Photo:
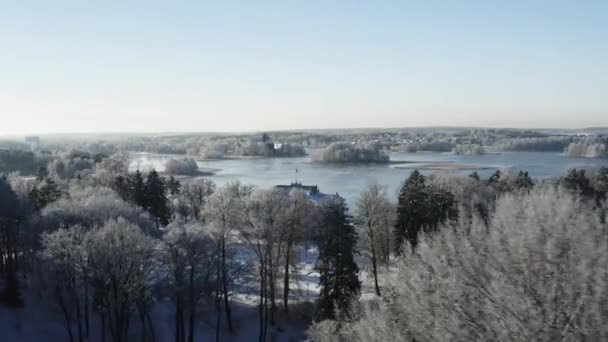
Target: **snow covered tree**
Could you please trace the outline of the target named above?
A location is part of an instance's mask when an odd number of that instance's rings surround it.
[[[277,190],[257,191],[247,203],[247,220],[241,231],[242,236],[247,240],[257,259],[260,284],[259,324],[259,342],[266,341],[268,324],[275,325],[276,297],[276,285],[278,270],[278,264],[284,239],[284,231],[283,227],[286,223],[285,217],[287,201],[284,193]]]
[[[184,224],[174,222],[167,226],[163,238],[163,261],[169,272],[169,280],[168,284],[175,306],[175,342],[193,342],[195,338],[195,325],[199,315],[198,304],[212,293],[214,243],[203,227],[195,224]],[[188,327],[188,333],[185,332]]]
[[[374,279],[375,292],[379,296],[381,295],[378,280],[378,262],[383,257],[379,255],[383,249],[388,250],[384,245],[388,236],[387,232],[392,225],[392,217],[393,215],[392,208],[387,198],[384,190],[377,184],[370,184],[361,194],[356,202],[355,221],[363,234],[366,245],[367,254],[372,266],[372,272]]]
[[[128,336],[131,316],[137,311],[137,304],[141,299],[141,295],[148,293],[149,279],[155,267],[155,244],[153,240],[142,233],[140,228],[121,219],[109,221],[98,230],[90,232],[87,236],[86,247],[91,270],[90,278],[102,322],[101,326],[104,331],[107,323],[113,342],[121,342],[131,340]]]
[[[391,292],[383,301],[371,302],[358,313],[358,320],[337,325],[331,322],[324,322],[315,326],[311,335],[315,341],[362,341],[371,342],[392,341],[409,342],[414,341],[599,341],[608,339],[608,328],[605,323],[608,319],[608,227],[598,214],[606,210],[561,189],[537,187],[529,192],[508,193],[499,198],[495,212],[488,227],[481,220],[465,221],[436,233],[421,236],[414,254],[398,260],[396,271],[385,279]]]
[[[316,304],[315,320],[333,319],[347,317],[351,308],[352,301],[358,298],[361,285],[358,276],[359,269],[355,261],[357,234],[348,214],[348,209],[344,201],[341,197],[336,196],[325,203],[322,209],[322,223],[315,231],[313,238],[318,248],[318,257],[314,269],[320,273],[320,294]]]
[[[85,260],[87,259],[84,247],[85,235],[84,229],[79,226],[74,226],[67,229],[61,229],[42,236],[42,245],[40,270],[38,276],[39,286],[62,315],[70,341],[84,341],[88,334],[88,319],[85,323],[85,316],[88,317],[88,312],[83,313],[81,301],[88,301],[88,293],[81,290],[88,288],[87,280],[83,271],[87,266]],[[77,336],[73,331],[74,323],[77,327]],[[86,304],[84,310],[89,310]]]
[[[289,298],[291,286],[291,269],[294,268],[298,260],[295,252],[295,248],[300,245],[309,237],[313,226],[317,224],[319,220],[319,211],[317,206],[301,191],[295,189],[290,192],[288,204],[285,215],[286,222],[282,227],[281,237],[283,241],[284,247],[279,256],[283,258],[282,265],[284,269],[283,276],[283,309],[287,314],[289,310]]]
[[[187,215],[192,219],[200,220],[200,213],[204,206],[209,196],[210,196],[215,192],[216,186],[214,182],[206,179],[196,179],[187,181],[182,184],[179,197],[180,206],[184,204],[186,210],[182,215],[185,220]]]
[[[217,282],[216,295],[217,320],[216,325],[216,340],[219,340],[219,332],[221,321],[221,314],[222,302],[225,311],[229,332],[234,332],[232,313],[230,304],[231,281],[232,277],[230,268],[231,262],[231,257],[230,248],[235,238],[235,232],[242,227],[245,218],[246,206],[246,198],[251,195],[253,188],[242,184],[238,182],[229,183],[211,195],[206,202],[201,214],[205,222],[216,245],[215,251],[216,259],[216,278]]]
[[[152,231],[154,224],[147,213],[143,209],[121,199],[114,191],[109,188],[103,187],[93,187],[74,184],[68,189],[68,195],[46,206],[41,213],[42,220],[41,225],[44,225],[46,229],[52,231],[59,228],[67,228],[75,225],[79,225],[88,230],[102,226],[109,220],[116,219],[120,217],[127,221],[139,225],[143,230]]]

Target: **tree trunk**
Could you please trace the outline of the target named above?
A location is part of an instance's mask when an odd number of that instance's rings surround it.
[[[89,306],[89,290],[88,279],[89,278],[85,277],[84,282],[84,299],[85,303],[84,307],[85,313],[85,334],[86,340],[88,340],[90,335],[90,327]]]
[[[229,333],[233,333],[234,332],[231,313],[229,302],[228,291],[228,279],[226,269],[226,254],[225,241],[226,240],[222,239],[222,280],[223,284],[222,286],[223,290],[224,304]]]
[[[184,313],[182,293],[179,293],[177,298],[176,307],[176,342],[183,342],[185,341],[184,334],[184,317],[183,319]]]
[[[267,281],[268,273],[266,272],[265,271],[264,282],[265,287],[264,292],[265,292],[264,299],[264,315],[263,334],[262,333],[263,338],[262,341],[266,342],[268,324],[269,312],[267,288],[268,290]]]
[[[142,342],[146,342],[147,341],[146,337],[147,337],[146,331],[147,333],[146,326],[146,322],[145,315],[143,311],[144,310],[140,310],[139,316],[140,320],[141,328],[141,340]]]
[[[377,296],[381,296],[378,281],[377,260],[376,253],[373,241],[370,244],[371,251],[372,257],[372,262],[374,281],[375,289]]]
[[[285,253],[285,267],[284,272],[283,295],[283,300],[284,312],[288,314],[288,305],[290,286],[290,257],[292,245],[291,241],[289,241]]]
[[[66,331],[67,330],[70,342],[74,342],[74,338],[72,330],[72,324],[71,316],[68,312],[66,307],[64,305],[60,304],[62,310],[64,315],[66,327]]]
[[[80,301],[77,292],[76,279],[74,278],[76,277],[72,278],[72,289],[75,293],[71,294],[75,296],[75,301],[76,315],[78,334],[78,338],[79,342],[83,342],[84,340],[82,322],[80,303]]]
[[[388,272],[390,266],[390,264],[389,266],[390,260],[390,240],[391,234],[389,226],[387,224],[385,233],[386,239],[385,244],[385,248],[386,268]]]
[[[276,309],[275,294],[275,276],[274,278],[275,271],[274,266],[272,262],[272,254],[269,250],[269,257],[268,278],[268,283],[270,295],[270,325],[273,326],[275,325],[275,317],[274,313]]]
[[[101,320],[101,342],[106,342],[106,319],[105,314],[102,313],[100,318]]]
[[[179,294],[177,294],[176,297],[176,301],[175,320],[174,319],[175,327],[175,342],[181,342],[180,335],[180,329],[179,310],[180,312],[179,303],[179,298],[178,300]]]
[[[195,296],[194,289],[194,283],[195,269],[194,265],[191,265],[190,275],[189,296],[189,327],[188,342],[194,342],[194,330],[196,310],[196,302],[194,296]]]
[[[155,336],[155,332],[149,312],[146,312],[145,316],[150,330],[151,342],[155,342],[156,341]]]
[[[68,326],[67,329],[69,337],[70,342],[75,342],[72,330],[70,326]]]
[[[220,333],[221,317],[221,276],[220,257],[218,254],[217,264],[216,269],[217,267],[217,276],[216,283],[217,281],[216,290],[216,314],[217,312],[216,321],[216,342],[219,342]]]
[[[265,286],[265,278],[264,261],[262,257],[260,268],[260,293],[259,316],[259,342],[263,342],[264,320],[264,308]]]

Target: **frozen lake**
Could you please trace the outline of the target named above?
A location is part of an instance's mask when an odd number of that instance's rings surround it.
[[[542,177],[564,175],[569,168],[593,168],[608,165],[608,159],[569,157],[559,153],[535,152],[507,152],[477,156],[465,156],[448,153],[405,153],[395,152],[390,154],[392,162],[403,161],[403,164],[364,164],[332,165],[312,163],[309,157],[287,158],[266,158],[198,161],[200,168],[217,170],[215,175],[205,177],[221,185],[229,181],[236,180],[262,187],[269,187],[279,184],[288,184],[296,179],[304,184],[316,184],[325,193],[338,193],[349,201],[353,201],[367,183],[376,182],[387,187],[388,195],[395,196],[403,180],[416,168],[426,174],[441,172],[451,172],[464,175],[477,171],[483,178],[500,168],[511,168],[515,170],[527,170],[532,177]],[[167,160],[171,158],[182,158],[178,156],[140,153],[134,153],[131,167],[146,170],[152,168],[162,171]]]

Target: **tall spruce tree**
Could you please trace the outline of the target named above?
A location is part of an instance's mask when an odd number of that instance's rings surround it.
[[[155,170],[151,170],[148,175],[145,185],[145,201],[144,199],[145,208],[154,219],[158,229],[160,225],[166,225],[169,223],[170,215],[170,210],[168,204],[167,193],[164,179],[161,178]]]
[[[527,171],[526,171],[521,170],[518,174],[515,181],[515,185],[517,189],[526,191],[530,191],[534,186],[534,182],[529,175]]]
[[[121,175],[115,178],[111,186],[114,191],[124,200],[126,201],[130,201],[131,200],[131,196],[129,184],[129,179]]]
[[[61,197],[61,192],[57,184],[50,178],[47,178],[39,184],[35,185],[32,189],[29,194],[29,198],[35,210],[38,211],[45,207],[47,205],[55,201]]]
[[[496,170],[495,173],[492,174],[488,180],[488,183],[491,185],[497,184],[501,177],[501,173],[500,170]]]
[[[147,208],[146,197],[146,185],[144,181],[143,177],[141,173],[138,168],[134,174],[129,176],[127,180],[128,187],[129,191],[129,201],[143,208]]]
[[[457,205],[454,194],[444,189],[434,185],[426,185],[424,176],[415,170],[404,183],[400,192],[397,211],[397,218],[394,233],[396,241],[395,251],[398,255],[403,253],[403,246],[407,241],[414,251],[418,241],[418,235],[422,232],[429,232],[433,231],[441,224],[449,220],[455,220],[458,214]]]
[[[348,209],[341,197],[337,196],[325,204],[322,210],[323,217],[320,225],[313,235],[314,240],[318,247],[319,252],[315,267],[320,274],[320,281],[321,291],[316,307],[315,320],[320,321],[326,319],[335,319],[337,311],[343,315],[347,315],[353,300],[358,297],[361,285],[358,276],[359,269],[354,259],[357,234],[351,218],[348,214]]]
[[[469,174],[469,177],[474,180],[476,181],[480,181],[480,177],[477,171],[472,172],[474,173]]]
[[[564,187],[572,191],[580,194],[585,197],[592,197],[595,193],[595,191],[591,185],[590,179],[588,178],[584,169],[578,170],[575,168],[569,170],[567,174],[561,181]]]
[[[419,171],[415,170],[404,183],[400,191],[397,210],[397,217],[394,234],[396,239],[395,252],[401,255],[403,246],[406,241],[414,248],[417,242],[418,233],[426,223],[428,204],[426,190],[425,177]]]

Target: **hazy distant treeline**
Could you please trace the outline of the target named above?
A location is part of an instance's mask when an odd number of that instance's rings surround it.
[[[574,138],[569,136],[558,136],[554,137],[542,137],[520,138],[509,139],[498,142],[493,146],[496,150],[503,151],[526,151],[549,152],[561,152],[572,142]]]
[[[434,152],[451,152],[456,145],[453,142],[435,141],[432,142],[421,142],[409,143],[405,143],[401,149],[405,152],[411,153],[415,153],[419,151]]]

